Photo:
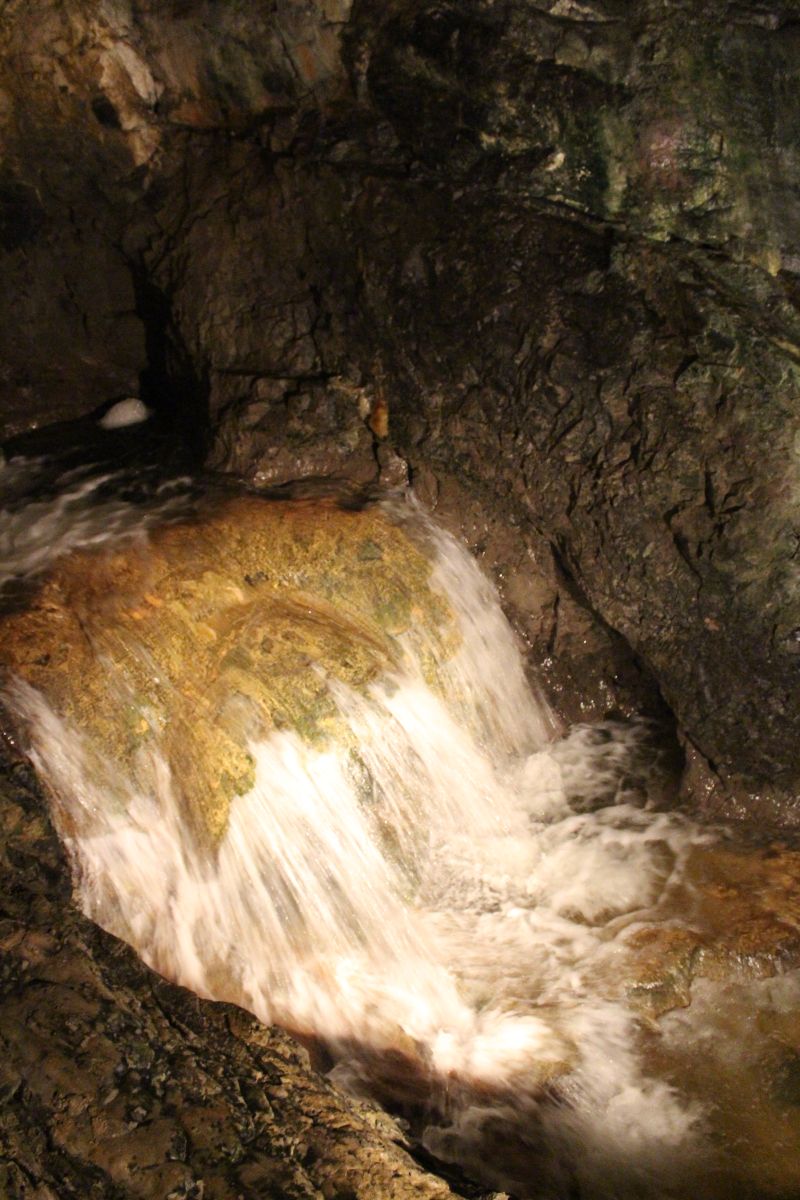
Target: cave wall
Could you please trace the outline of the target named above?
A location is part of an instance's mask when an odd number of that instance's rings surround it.
[[[797,204],[790,191],[798,129],[789,81],[798,50],[797,27],[788,9],[658,3],[650,5],[465,5],[404,7],[370,28],[369,93],[422,163],[400,189],[371,185],[369,228],[397,228],[390,252],[386,237],[355,237],[366,250],[366,305],[389,351],[401,440],[521,509],[533,527],[543,531],[594,611],[623,636],[652,671],[688,738],[726,779],[738,773],[750,794],[771,780],[792,795],[798,771],[794,732],[797,667]]]
[[[584,690],[584,715],[657,706],[660,694],[674,712],[711,807],[793,817],[800,765],[798,546],[800,214],[796,192],[799,116],[792,86],[800,50],[800,17],[794,4],[493,0],[291,3],[57,3],[5,3],[0,39],[3,158],[0,246],[4,276],[0,401],[9,432],[91,410],[116,395],[140,393],[208,449],[207,463],[265,485],[308,474],[414,483],[466,530],[507,588],[536,663],[568,719],[581,714],[567,695]],[[501,526],[502,551],[490,552],[487,520],[467,513],[467,495]],[[520,552],[509,549],[508,530],[518,535],[531,571],[528,598],[519,595]]]

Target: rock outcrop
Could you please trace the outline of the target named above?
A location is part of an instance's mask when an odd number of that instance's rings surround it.
[[[112,797],[118,776],[152,788],[150,755],[157,749],[163,754],[185,815],[203,842],[216,843],[226,830],[231,800],[253,788],[256,768],[248,746],[275,730],[293,731],[314,747],[348,740],[330,688],[331,681],[360,691],[397,668],[402,658],[401,635],[416,640],[423,669],[435,680],[436,666],[458,647],[460,634],[445,597],[431,588],[431,563],[404,530],[376,507],[349,512],[334,501],[271,501],[253,496],[225,500],[208,514],[160,527],[145,544],[132,540],[109,553],[84,552],[60,559],[27,607],[0,619],[3,675],[39,690],[63,720],[82,734]]]

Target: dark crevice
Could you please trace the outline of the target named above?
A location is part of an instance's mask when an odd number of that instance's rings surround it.
[[[121,124],[118,112],[109,99],[105,95],[101,95],[94,98],[91,103],[92,111],[98,122],[104,127],[119,130],[121,129]]]
[[[674,777],[676,785],[682,774],[685,766],[685,756],[681,747],[679,735],[683,733],[675,713],[665,698],[651,669],[636,651],[630,641],[610,624],[593,604],[577,580],[569,564],[565,550],[554,541],[550,545],[560,585],[578,605],[590,614],[593,620],[607,635],[615,651],[615,657],[630,662],[645,686],[642,690],[647,702],[639,715],[647,719],[658,732],[658,741],[664,756],[663,765],[668,774]],[[619,713],[608,713],[608,718],[616,718]]]
[[[170,441],[178,457],[185,457],[187,466],[199,466],[206,454],[210,435],[208,375],[194,364],[173,319],[171,300],[167,293],[156,285],[141,264],[132,264],[132,274],[136,303],[136,313],[144,326],[147,364],[140,376],[140,397],[171,436]]]

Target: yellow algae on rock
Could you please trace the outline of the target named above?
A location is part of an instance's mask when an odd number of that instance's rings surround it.
[[[241,497],[225,501],[215,512],[154,531],[146,542],[128,543],[105,554],[77,552],[56,563],[27,610],[0,618],[0,658],[8,673],[41,691],[56,711],[86,735],[92,753],[117,764],[134,780],[151,747],[161,750],[186,813],[200,834],[215,842],[225,831],[231,799],[253,787],[254,765],[247,743],[274,730],[294,730],[314,746],[348,738],[329,687],[331,680],[361,690],[400,663],[400,635],[409,635],[427,675],[456,649],[460,636],[447,601],[430,587],[431,564],[413,540],[378,507],[348,512],[332,502],[278,501]]]

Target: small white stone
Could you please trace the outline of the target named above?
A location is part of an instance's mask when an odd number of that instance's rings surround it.
[[[139,398],[129,397],[118,402],[111,407],[99,421],[100,427],[107,430],[120,428],[146,421],[150,415],[150,411],[147,407]]]

